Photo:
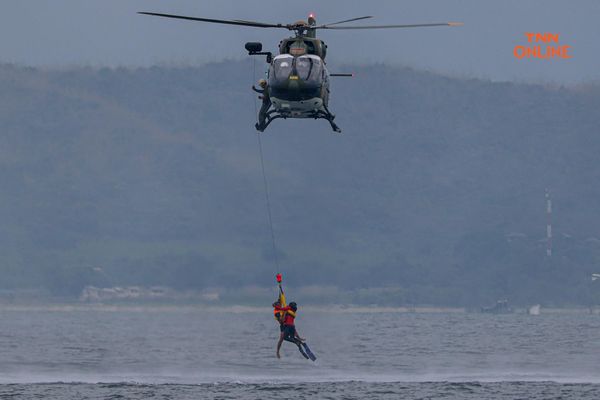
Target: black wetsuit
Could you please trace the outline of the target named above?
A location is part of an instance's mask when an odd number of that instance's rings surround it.
[[[297,344],[298,344],[299,340],[296,337],[296,333],[295,326],[293,325],[282,325],[282,331],[284,335],[284,340]]]

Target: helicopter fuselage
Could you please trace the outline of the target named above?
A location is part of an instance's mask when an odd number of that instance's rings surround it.
[[[289,54],[280,54],[272,60],[268,73],[268,89],[273,108],[285,118],[313,118],[321,112],[327,112],[329,93],[329,74],[324,62],[319,56],[311,54],[296,56]]]

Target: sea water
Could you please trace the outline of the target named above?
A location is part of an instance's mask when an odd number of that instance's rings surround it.
[[[91,307],[48,306],[44,307],[0,307],[0,349],[0,398],[118,399],[292,399],[315,398],[344,399],[419,399],[434,398],[457,399],[600,399],[600,316],[589,314],[493,315],[473,313],[402,313],[391,310],[363,310],[359,312],[337,309],[298,309],[297,328],[319,359],[315,362],[304,359],[293,344],[283,343],[281,360],[276,358],[275,351],[279,331],[270,309],[178,307]]]

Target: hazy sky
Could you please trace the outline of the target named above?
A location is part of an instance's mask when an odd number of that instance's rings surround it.
[[[217,18],[244,19],[286,23],[305,18],[309,12],[315,12],[319,24],[364,15],[373,15],[371,22],[380,24],[461,21],[466,25],[458,28],[428,28],[399,30],[349,31],[329,31],[319,34],[329,45],[329,62],[333,64],[382,62],[413,66],[456,75],[489,78],[495,80],[548,81],[562,83],[576,83],[589,80],[600,81],[600,0],[563,1],[557,0],[413,0],[409,1],[387,0],[360,1],[346,0],[295,1],[271,0],[222,0],[216,1],[174,0],[3,0],[0,16],[0,61],[29,65],[58,66],[87,65],[99,66],[173,64],[194,64],[245,57],[243,45],[247,41],[262,41],[266,49],[275,50],[280,39],[288,35],[288,31],[216,25],[136,15],[136,11],[151,11]],[[513,55],[514,45],[526,45],[525,32],[559,32],[561,44],[571,46],[572,59],[534,60],[516,60]]]

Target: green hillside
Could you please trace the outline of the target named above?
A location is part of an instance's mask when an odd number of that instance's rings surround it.
[[[360,294],[349,300],[370,303],[401,304],[480,305],[506,297],[516,304],[564,305],[600,302],[600,287],[593,287],[589,274],[600,271],[600,112],[600,87],[565,88],[453,78],[405,68],[376,65],[352,68],[357,78],[334,81],[331,107],[344,134],[332,135],[326,121],[277,120],[262,136],[282,271],[293,286],[330,286]],[[84,68],[45,70],[0,64],[0,249],[0,289],[43,288],[60,295],[77,296],[85,285],[109,286],[118,285],[168,286],[179,290],[271,285],[275,269],[267,222],[255,123],[251,62],[224,62],[191,68],[100,69]],[[550,188],[554,202],[554,256],[545,256],[545,189]]]

